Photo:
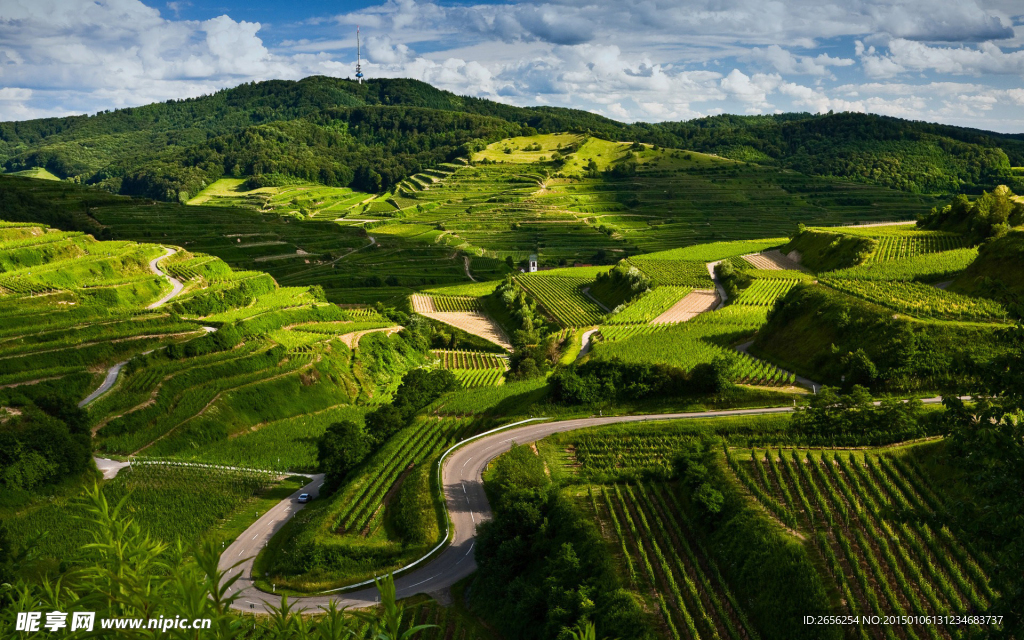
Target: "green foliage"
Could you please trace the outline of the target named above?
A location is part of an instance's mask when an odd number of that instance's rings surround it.
[[[971,500],[956,503],[955,509],[958,525],[983,539],[999,558],[993,584],[1000,594],[992,613],[1006,615],[1003,631],[1009,636],[1020,635],[1024,630],[1024,500],[1024,343],[1024,329],[1018,326],[1003,333],[1001,337],[1012,348],[1006,356],[996,359],[984,372],[983,394],[972,407],[956,397],[943,398],[948,411],[949,449],[952,462],[971,487]]]
[[[960,294],[987,298],[1000,303],[1019,318],[1024,312],[1024,270],[1008,267],[1008,265],[1020,265],[1024,259],[1024,232],[1014,231],[1002,237],[982,245],[979,250],[978,258],[957,277],[949,289]]]
[[[512,451],[495,461],[486,485],[493,498],[494,517],[480,526],[476,552],[479,569],[472,593],[472,605],[506,637],[512,639],[556,637],[589,620],[611,636],[623,639],[649,637],[652,633],[637,602],[621,587],[605,545],[595,526],[586,520],[575,505],[556,490],[551,490],[541,461],[527,446],[513,446]]]
[[[688,372],[667,365],[633,364],[612,358],[607,360],[590,360],[578,365],[574,364],[558,371],[550,378],[553,399],[564,403],[594,405],[617,401],[631,401],[654,397],[664,398],[694,395],[717,395],[729,388],[730,384],[727,379],[728,363],[720,361],[699,364]]]
[[[924,228],[950,231],[967,235],[973,244],[1002,236],[1012,227],[1024,224],[1024,203],[1016,200],[1012,191],[1006,185],[1001,185],[989,192],[985,192],[972,203],[965,195],[957,195],[951,203],[940,208],[933,208],[931,213],[921,218],[919,224]]]
[[[861,280],[939,282],[953,278],[970,266],[978,256],[978,248],[963,248],[947,251],[918,255],[911,257],[869,263],[846,269],[828,272],[827,277],[834,278]]]
[[[772,116],[747,116],[725,115],[651,126],[653,138],[663,130],[673,136],[661,138],[667,145],[784,167],[812,175],[833,176],[915,192],[956,192],[994,186],[1011,178],[1010,164],[1019,166],[1024,158],[1024,145],[1015,137],[972,129],[903,120],[891,117],[850,113],[816,115],[795,113]]]
[[[894,391],[922,390],[931,391],[950,387],[967,390],[976,382],[970,373],[976,363],[988,361],[1004,350],[997,338],[998,328],[945,322],[922,322],[894,316],[891,310],[820,286],[798,286],[779,302],[769,316],[767,324],[758,333],[751,351],[821,383],[840,387],[843,375],[850,378],[865,369],[860,358],[850,359],[848,355],[861,349],[874,366],[877,378],[870,388]]]
[[[844,234],[842,228],[834,231],[816,230],[807,230],[795,237],[779,251],[788,254],[793,251],[799,252],[801,264],[817,272],[847,268],[860,264],[867,260],[875,250],[878,241],[871,238],[857,235]]]
[[[414,545],[425,545],[436,541],[439,536],[438,518],[435,509],[431,482],[434,466],[429,461],[417,466],[403,481],[395,497],[390,513],[391,522],[399,536],[408,543]]]
[[[651,289],[651,279],[636,267],[623,260],[612,269],[598,275],[595,283],[590,289],[590,294],[603,303],[606,308],[614,309]]]
[[[834,279],[822,277],[821,283],[844,293],[918,317],[942,319],[948,320],[1006,322],[1009,315],[1008,310],[1001,305],[991,300],[973,298],[920,283],[870,280]]]
[[[920,423],[923,405],[916,399],[905,401],[889,398],[884,400],[876,407],[872,402],[872,397],[865,388],[853,381],[849,394],[840,395],[836,389],[825,386],[811,398],[807,406],[797,407],[792,420],[795,429],[820,441],[846,442],[853,441],[868,441],[882,431],[893,435],[892,440],[910,440],[925,434],[925,430]]]
[[[370,442],[361,425],[349,420],[331,424],[317,442],[317,461],[320,469],[325,475],[325,483],[330,490],[336,489],[344,479],[366,456],[370,450]]]
[[[451,371],[444,369],[429,371],[425,369],[414,369],[406,373],[398,387],[390,404],[384,405],[366,415],[367,434],[375,445],[379,446],[410,421],[417,411],[426,406],[442,395],[459,387],[459,383]]]
[[[814,639],[842,637],[838,627],[810,628],[802,623],[802,615],[824,615],[833,611],[821,574],[816,570],[807,547],[798,540],[787,534],[762,510],[750,504],[734,483],[727,480],[719,459],[704,458],[707,472],[695,474],[702,478],[695,492],[702,492],[702,497],[691,494],[690,499],[698,502],[710,555],[720,563],[722,571],[751,620],[764,638],[802,638]],[[717,513],[707,507],[720,505]],[[721,500],[711,490],[715,490],[722,496]]]

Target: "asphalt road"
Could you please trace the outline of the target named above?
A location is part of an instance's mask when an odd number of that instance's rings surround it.
[[[183,285],[180,281],[159,269],[158,263],[165,258],[177,253],[176,249],[165,248],[165,254],[154,259],[149,262],[149,267],[152,272],[165,278],[172,284],[172,291],[160,299],[146,307],[150,309],[158,308],[179,294],[183,290]]]
[[[77,404],[80,408],[85,406],[110,389],[116,381],[121,370],[128,362],[127,360],[114,364],[108,371],[103,381],[99,387]]]
[[[530,424],[494,433],[472,441],[455,450],[445,459],[442,476],[446,504],[453,526],[452,542],[431,560],[396,577],[396,591],[399,598],[445,590],[475,571],[476,565],[473,553],[477,526],[492,516],[483,488],[482,473],[491,460],[510,449],[513,443],[526,444],[559,432],[610,424],[659,420],[784,413],[792,411],[792,407],[627,416],[592,417],[580,419]],[[314,493],[322,480],[315,480],[264,515],[227,548],[221,558],[220,569],[225,570],[240,562],[228,575],[242,574],[233,592],[240,592],[234,608],[265,612],[267,604],[280,604],[280,596],[257,590],[250,579],[253,558],[285,521],[305,506],[294,502],[300,492]],[[378,592],[373,586],[343,593],[288,598],[300,607],[311,611],[327,606],[332,599],[339,606],[355,608],[370,606],[377,602]]]

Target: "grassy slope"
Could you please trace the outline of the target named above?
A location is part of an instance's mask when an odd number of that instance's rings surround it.
[[[861,263],[869,256],[874,247],[874,242],[869,238],[815,230],[808,230],[793,239],[780,250],[785,254],[796,251],[800,254],[800,263],[813,271],[828,271],[851,267]]]
[[[1024,263],[1024,231],[1015,231],[997,240],[987,243],[980,248],[978,258],[950,285],[950,290],[963,294],[991,298],[1002,301],[1010,297],[1018,297],[1024,294],[1024,270],[1018,268]],[[1014,264],[1017,268],[1006,268]]]
[[[845,295],[819,285],[807,285],[794,288],[783,300],[757,335],[751,353],[825,384],[838,385],[846,372],[840,362],[843,355],[862,348],[879,370],[883,388],[934,391],[955,380],[971,361],[985,361],[1000,350],[995,327],[952,322],[927,322],[894,315],[891,310]]]

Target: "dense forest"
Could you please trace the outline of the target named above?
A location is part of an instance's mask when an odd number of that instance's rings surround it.
[[[831,176],[914,192],[977,193],[1000,184],[1015,186],[1020,180],[1011,167],[1024,165],[1024,137],[864,114],[786,114],[775,116],[718,116],[685,122],[624,124],[586,111],[548,107],[515,107],[481,99],[458,96],[411,79],[371,80],[363,84],[315,75],[302,80],[249,83],[210,95],[82,116],[0,123],[0,163],[8,173],[41,166],[61,178],[98,185],[114,192],[173,201],[192,196],[220,176],[253,176],[270,173],[370,191],[386,190],[412,174],[465,153],[472,146],[514,135],[563,131],[582,132],[613,140],[637,140],[664,146],[707,152],[750,162],[779,166],[814,175]]]

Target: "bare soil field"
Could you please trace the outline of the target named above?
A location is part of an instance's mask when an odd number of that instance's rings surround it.
[[[745,260],[756,268],[768,270],[788,270],[807,271],[799,263],[791,259],[777,250],[770,250],[759,253],[746,255],[742,256]]]
[[[715,308],[719,300],[717,292],[713,290],[699,289],[692,291],[659,316],[652,320],[650,324],[669,324],[687,321],[700,314]]]

